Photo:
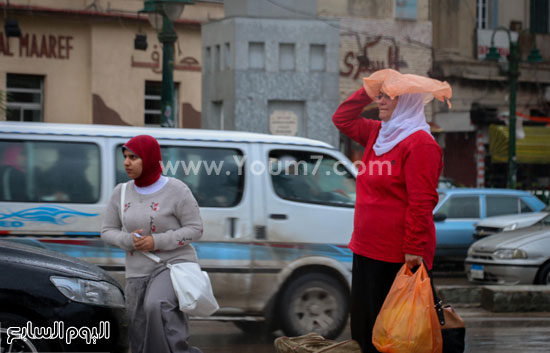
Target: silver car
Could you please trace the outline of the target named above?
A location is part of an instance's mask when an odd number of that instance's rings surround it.
[[[535,224],[545,217],[550,214],[550,206],[548,206],[540,212],[533,212],[490,217],[484,219],[477,223],[473,235],[474,240],[478,240],[482,238],[496,233],[509,231],[529,227]]]
[[[519,230],[501,233],[486,237],[472,244],[469,249],[465,264],[468,280],[472,282],[490,284],[550,284],[550,216],[547,216],[533,226]]]

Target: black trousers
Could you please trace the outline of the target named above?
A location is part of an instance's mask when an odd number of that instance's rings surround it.
[[[376,318],[391,287],[397,273],[404,263],[392,263],[375,260],[354,254],[353,259],[352,279],[351,302],[351,333],[352,339],[356,340],[361,346],[363,353],[378,352],[372,343],[372,333]]]

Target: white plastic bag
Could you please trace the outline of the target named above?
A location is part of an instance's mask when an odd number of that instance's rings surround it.
[[[208,274],[200,268],[199,264],[192,262],[184,262],[175,264],[166,264],[170,270],[170,274],[174,290],[178,298],[180,310],[194,316],[210,316],[220,308],[213,294],[210,280]]]

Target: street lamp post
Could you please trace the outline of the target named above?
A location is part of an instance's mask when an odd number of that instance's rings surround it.
[[[499,27],[493,31],[491,39],[491,46],[485,60],[498,61],[500,57],[500,55],[497,49],[494,45],[494,37],[498,30],[503,30],[507,33],[509,41],[509,46],[508,65],[509,63],[508,74],[510,85],[509,110],[509,136],[508,159],[508,188],[515,189],[517,179],[516,166],[516,96],[519,73],[519,46],[517,41],[512,41],[509,30],[503,27]],[[542,59],[535,45],[532,49],[528,59],[531,62],[540,62]]]
[[[161,127],[175,127],[174,106],[174,83],[173,79],[174,57],[174,44],[177,39],[177,36],[173,28],[173,23],[165,16],[163,16],[163,20],[162,31],[158,33],[158,38],[162,45],[163,50],[162,71],[161,109]]]
[[[174,44],[177,39],[177,35],[174,29],[174,22],[181,16],[185,4],[193,4],[193,0],[148,0],[144,2],[144,8],[140,12],[148,13],[151,24],[158,31],[158,38],[162,45],[163,58],[162,63],[162,79],[161,102],[161,127],[175,127],[174,106],[174,83],[173,79],[174,61]]]

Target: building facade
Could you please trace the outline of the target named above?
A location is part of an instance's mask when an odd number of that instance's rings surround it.
[[[392,68],[401,72],[425,75],[449,82],[453,88],[452,109],[436,100],[426,106],[426,114],[434,135],[444,150],[444,175],[465,186],[506,186],[508,145],[507,126],[513,91],[516,97],[518,186],[524,188],[548,188],[550,184],[550,139],[547,135],[550,113],[550,45],[549,0],[368,0],[225,0],[210,0],[187,6],[176,26],[177,35],[174,81],[176,85],[177,127],[230,129],[312,137],[338,146],[354,160],[361,157],[362,148],[337,132],[329,119],[338,104],[362,85],[362,78],[381,68]],[[6,109],[0,109],[0,120],[143,125],[158,125],[160,121],[160,96],[162,49],[155,32],[144,16],[137,18],[144,1],[129,0],[12,0],[0,2],[0,8],[5,14],[0,23],[17,20],[22,33],[20,37],[8,37],[4,27],[0,28],[0,92],[7,93]],[[517,88],[511,89],[507,56],[511,43],[518,43],[519,73]],[[135,50],[134,39],[137,33],[147,35],[147,50]],[[502,54],[499,63],[484,60],[492,45]],[[373,104],[362,113],[367,118],[377,118],[377,107]],[[530,55],[535,47],[542,57],[535,63]]]
[[[130,125],[160,125],[160,93],[162,77],[162,47],[157,38],[157,34],[143,14],[138,19],[138,11],[143,8],[143,1],[121,0],[81,0],[10,0],[9,5],[0,1],[0,9],[7,14],[0,21],[0,90],[7,93],[6,111],[1,112],[0,119],[68,123],[84,123]],[[175,47],[174,79],[176,88],[176,118],[178,127],[200,127],[201,93],[201,23],[223,16],[223,6],[220,2],[197,1],[194,5],[186,6],[182,16],[174,26],[178,37]],[[17,20],[21,33],[21,37],[8,37],[4,26],[7,20]],[[134,49],[134,40],[137,33],[146,35],[148,45],[146,50]]]
[[[436,78],[448,81],[453,88],[452,111],[439,110],[434,115],[434,122],[439,128],[438,140],[444,149],[445,166],[444,175],[453,179],[459,185],[471,186],[506,187],[508,176],[508,141],[510,103],[515,93],[517,118],[516,137],[517,187],[527,189],[549,188],[550,166],[550,117],[550,55],[549,12],[548,0],[527,0],[515,1],[493,0],[431,1],[430,9],[433,27],[434,60],[432,74]],[[510,84],[510,63],[507,58],[511,44],[518,44],[519,58],[519,74],[517,87],[512,88]],[[501,55],[499,62],[485,61],[490,46],[497,48]],[[532,55],[535,48],[540,52],[541,58],[534,60]]]
[[[317,0],[310,0],[297,2],[288,0],[269,1],[265,0],[225,0],[225,19],[203,25],[203,86],[202,127],[212,129],[224,129],[309,137],[337,145],[338,133],[331,121],[331,116],[338,103],[338,73],[339,39],[338,24],[319,20],[317,16]]]

